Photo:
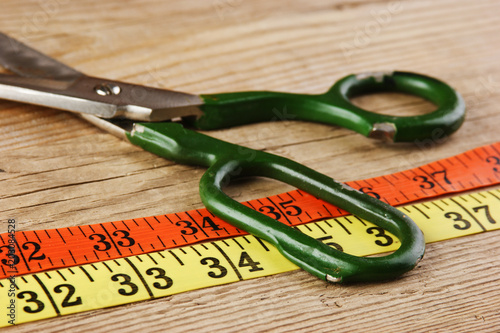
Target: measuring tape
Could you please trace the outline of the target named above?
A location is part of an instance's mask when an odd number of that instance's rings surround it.
[[[0,327],[63,315],[162,297],[187,291],[270,275],[299,269],[283,257],[273,246],[253,236],[247,235],[233,238],[138,255],[0,280],[0,309],[9,313],[0,317]],[[405,206],[398,208],[414,220],[424,233],[427,242],[434,242],[492,230],[500,229],[500,189]],[[299,230],[340,250],[358,256],[368,255],[396,250],[400,244],[397,238],[375,225],[351,215],[297,226]]]
[[[201,242],[247,234],[216,217],[205,209],[199,209],[185,212],[82,226],[34,231],[17,231],[15,235],[15,251],[11,251],[8,233],[0,234],[0,279],[10,276],[13,269],[18,276],[25,274],[142,254]],[[454,193],[500,183],[500,142],[468,151],[464,153],[401,172],[359,181],[347,182],[350,186],[395,206],[448,193]],[[249,201],[244,204],[273,218],[287,224],[294,226],[317,220],[347,215],[347,213],[300,190],[295,190],[285,193],[265,198]]]

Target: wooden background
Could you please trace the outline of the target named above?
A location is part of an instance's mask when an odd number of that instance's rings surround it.
[[[293,122],[258,124],[212,132],[215,137],[289,157],[342,181],[365,178],[406,169],[499,140],[500,66],[500,3],[496,1],[366,1],[307,1],[221,0],[195,1],[1,0],[0,30],[88,74],[195,93],[252,90],[275,90],[306,93],[322,93],[338,78],[354,72],[395,69],[426,73],[446,81],[461,92],[469,108],[466,123],[454,136],[442,143],[426,146],[411,144],[381,144],[339,127]],[[500,331],[500,233],[494,232],[429,245],[425,258],[418,268],[397,281],[379,284],[329,285],[301,271],[180,294],[166,298],[20,325],[5,332],[64,331],[128,331],[210,332],[307,331],[461,332]],[[18,231],[79,225],[188,210],[202,206],[197,191],[202,168],[178,165],[129,145],[67,113],[0,100],[0,197],[0,232],[7,232],[7,218],[16,218]],[[372,110],[400,115],[417,114],[433,109],[429,103],[399,95],[357,98],[356,103]],[[256,179],[228,189],[238,201],[288,191],[286,184]]]

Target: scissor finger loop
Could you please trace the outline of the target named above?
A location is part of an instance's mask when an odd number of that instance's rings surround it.
[[[203,202],[210,211],[238,227],[270,242],[288,259],[319,278],[332,282],[367,281],[394,278],[413,268],[424,255],[425,241],[421,231],[408,217],[392,207],[300,164],[281,157],[231,144],[184,128],[177,121],[199,129],[216,129],[263,121],[279,120],[274,112],[276,108],[286,109],[289,118],[342,126],[366,136],[394,141],[414,141],[432,136],[435,129],[439,129],[448,136],[458,129],[464,120],[465,108],[463,100],[458,93],[442,81],[423,75],[405,72],[380,72],[347,76],[335,83],[328,92],[317,95],[305,95],[263,91],[197,95],[148,87],[88,76],[61,63],[5,35],[0,33],[0,64],[14,74],[0,74],[0,98],[56,108],[79,113],[92,123],[157,155],[182,163],[202,165],[209,168],[200,181],[200,194]],[[400,239],[401,245],[394,253],[380,258],[361,258],[340,252],[273,219],[240,204],[224,194],[223,189],[228,180],[245,176],[260,176],[273,178],[291,184],[373,223],[387,230]],[[357,108],[351,101],[353,97],[383,91],[393,91],[417,95],[434,103],[437,110],[424,115],[405,117],[383,115]]]

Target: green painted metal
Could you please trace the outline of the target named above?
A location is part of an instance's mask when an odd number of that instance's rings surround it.
[[[425,244],[421,231],[408,217],[386,204],[288,159],[224,142],[189,130],[175,122],[134,124],[134,131],[124,133],[131,142],[151,152],[177,162],[207,166],[208,170],[200,180],[201,199],[210,211],[238,227],[272,243],[290,260],[316,276],[333,282],[378,280],[395,277],[413,268],[424,254]],[[120,136],[124,135],[122,129],[90,115],[112,116],[116,114],[133,119],[164,119],[179,116],[201,130],[235,126],[256,122],[288,119],[305,120],[343,126],[367,136],[384,138],[395,141],[410,141],[441,138],[456,131],[464,120],[465,106],[461,96],[443,82],[423,75],[401,72],[381,72],[347,76],[336,83],[328,92],[318,95],[306,95],[271,92],[249,92],[202,95],[203,105],[199,106],[200,98],[194,95],[142,87],[144,98],[140,98],[133,93],[138,86],[117,82],[118,91],[110,95],[106,92],[113,83],[106,83],[107,89],[98,91],[90,87],[100,87],[105,80],[86,76],[31,48],[0,33],[2,66],[10,69],[19,75],[3,75],[6,84],[4,98],[86,113],[85,119]],[[400,249],[383,258],[360,258],[340,252],[235,201],[223,193],[223,186],[232,180],[243,176],[265,176],[289,183],[373,223],[394,234],[401,242]],[[356,107],[350,101],[352,97],[381,91],[393,91],[418,95],[434,103],[438,109],[428,114],[410,117],[400,117],[376,114]],[[92,91],[102,93],[98,100]],[[28,83],[27,77],[40,79]],[[203,114],[197,118],[199,107]]]
[[[382,280],[394,278],[412,269],[424,255],[425,243],[422,233],[410,218],[394,208],[368,195],[364,194],[300,164],[282,157],[228,143],[185,128],[181,124],[171,123],[137,123],[134,130],[127,136],[132,143],[158,155],[180,163],[198,165],[208,167],[200,182],[200,192],[202,200],[207,209],[235,226],[271,243],[288,259],[310,273],[322,279],[337,282],[367,281]],[[288,183],[329,202],[385,229],[400,239],[401,245],[397,251],[384,257],[369,258],[352,256],[334,249],[288,226],[243,205],[232,199],[223,192],[223,187],[235,179],[250,176],[260,176],[272,178]]]
[[[456,91],[444,82],[424,75],[405,72],[394,72],[390,73],[375,73],[371,75],[349,75],[336,82],[327,93],[316,95],[305,95],[274,92],[243,92],[202,95],[205,103],[201,108],[205,114],[194,122],[195,127],[205,130],[223,128],[257,122],[281,120],[304,120],[342,126],[367,136],[374,136],[374,124],[385,124],[385,128],[394,128],[394,133],[388,137],[395,142],[412,142],[430,138],[435,140],[442,139],[456,131],[464,121],[465,111],[464,101]],[[379,92],[399,92],[419,96],[435,104],[437,108],[432,112],[422,115],[403,117],[379,114],[364,110],[352,104],[350,98]]]
[[[151,152],[177,162],[204,166],[209,168],[200,181],[200,193],[203,203],[211,212],[239,228],[265,240],[276,246],[285,257],[312,274],[322,279],[338,282],[383,280],[394,278],[412,269],[424,255],[425,243],[422,233],[412,220],[394,208],[368,195],[364,194],[300,164],[282,157],[228,143],[187,129],[177,123],[137,123],[133,132],[127,134],[131,142]],[[394,141],[413,141],[429,139],[441,139],[457,130],[464,120],[465,106],[462,98],[454,89],[439,80],[418,74],[402,72],[392,72],[348,76],[336,82],[328,92],[318,95],[304,95],[273,92],[247,92],[201,95],[206,104],[201,107],[204,114],[190,123],[195,127],[205,130],[229,127],[264,121],[289,120],[305,120],[342,126],[371,137],[380,135]],[[273,219],[249,208],[228,197],[222,188],[236,178],[261,175],[288,183],[348,211],[385,229],[400,239],[401,245],[397,251],[384,257],[364,258],[343,253]],[[361,109],[350,102],[352,97],[379,92],[399,92],[419,96],[435,104],[437,109],[427,114],[407,117],[383,115]]]

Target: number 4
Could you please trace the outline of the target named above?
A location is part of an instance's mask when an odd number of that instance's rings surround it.
[[[260,262],[256,262],[249,256],[247,252],[243,251],[241,254],[238,266],[241,267],[251,267],[250,272],[264,270],[264,268],[260,267],[259,268]]]
[[[219,226],[219,225],[214,222],[209,216],[205,216],[204,218],[203,216],[203,223],[202,227],[205,228],[212,228],[212,231],[222,230]]]

